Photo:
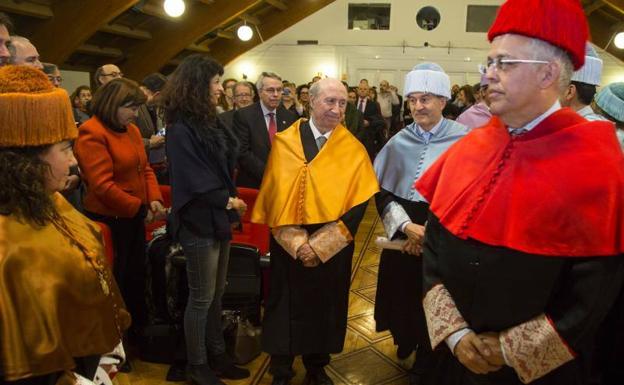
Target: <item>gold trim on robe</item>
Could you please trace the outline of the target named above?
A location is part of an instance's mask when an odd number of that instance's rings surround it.
[[[272,228],[288,225],[299,225],[318,224],[336,221],[352,208],[367,201],[380,189],[370,160],[362,144],[342,125],[338,125],[333,131],[329,139],[312,161],[308,163],[305,156],[300,133],[301,119],[285,130],[276,134],[269,157],[258,197],[255,203],[251,222],[266,224]]]
[[[468,327],[468,325],[457,308],[455,303],[449,292],[442,284],[438,284],[428,291],[423,300],[423,306],[432,349],[434,349],[449,336],[457,331]]]
[[[534,318],[500,333],[499,338],[507,363],[514,368],[520,380],[524,383],[529,383],[545,375],[560,366],[574,359],[574,355],[559,335],[550,321],[544,313]]]
[[[353,239],[348,229],[342,221],[335,222],[332,222],[325,225],[310,236],[309,244],[318,256],[321,262],[325,263],[350,243]]]

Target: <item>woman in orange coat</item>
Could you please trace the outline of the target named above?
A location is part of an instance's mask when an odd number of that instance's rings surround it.
[[[145,323],[146,317],[144,292],[145,284],[145,221],[150,221],[156,217],[164,217],[165,211],[161,203],[162,199],[156,178],[148,163],[139,129],[132,122],[136,117],[139,106],[145,102],[146,97],[134,81],[122,78],[113,80],[100,88],[95,94],[92,103],[93,117],[81,125],[75,145],[75,153],[88,188],[83,204],[87,216],[94,220],[106,223],[111,229],[115,251],[114,274],[133,319],[132,331],[137,332]]]

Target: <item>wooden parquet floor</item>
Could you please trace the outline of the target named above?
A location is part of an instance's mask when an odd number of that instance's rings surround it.
[[[379,333],[375,332],[374,308],[380,250],[375,246],[374,241],[377,236],[385,234],[376,212],[373,201],[371,201],[355,239],[356,244],[353,262],[347,333],[343,352],[333,356],[330,365],[325,369],[336,385],[408,385],[407,375],[404,368],[411,366],[413,356],[404,361],[399,361],[395,354],[396,350],[391,335],[387,332]],[[119,374],[113,382],[117,385],[171,385],[176,383],[164,381],[169,366],[132,360],[134,371],[128,374]],[[252,374],[249,378],[237,381],[225,380],[228,385],[271,385],[272,377],[268,372],[269,357],[264,353],[246,366]],[[294,385],[300,385],[306,372],[299,357],[295,362],[296,377],[290,382]]]

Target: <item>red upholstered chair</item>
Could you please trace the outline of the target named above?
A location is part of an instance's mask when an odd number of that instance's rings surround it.
[[[242,230],[234,230],[233,235],[233,242],[256,246],[259,250],[261,255],[267,255],[269,251],[269,247],[270,231],[268,225],[256,224],[251,222],[251,214],[259,191],[255,189],[238,187],[238,195],[247,205],[247,211],[241,220]],[[262,284],[263,298],[266,300],[268,296],[270,277],[270,269],[265,267],[262,271]]]
[[[241,218],[242,231],[236,229],[233,234],[233,242],[251,245],[257,247],[263,255],[268,253],[269,249],[269,227],[265,225],[257,224],[251,222],[251,214],[259,191],[255,189],[240,187],[238,189],[239,198],[243,200],[247,205],[247,210],[242,219]]]
[[[156,229],[166,224],[166,220],[159,220],[146,225],[145,230],[146,242],[151,241],[153,237],[152,232]],[[163,200],[163,205],[166,209],[171,207],[171,187],[168,185],[160,185],[160,190]]]
[[[104,243],[105,256],[111,267],[112,268],[114,261],[114,250],[111,229],[104,223],[95,221],[95,223],[99,225],[101,229],[102,236]]]

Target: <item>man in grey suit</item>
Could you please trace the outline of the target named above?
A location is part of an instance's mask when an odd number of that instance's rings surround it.
[[[274,135],[278,132],[286,129],[297,120],[297,116],[280,105],[283,89],[281,77],[274,73],[263,72],[256,83],[260,99],[259,101],[247,107],[236,110],[233,116],[233,129],[240,142],[240,152],[238,161],[239,169],[236,181],[237,186],[259,189]]]

